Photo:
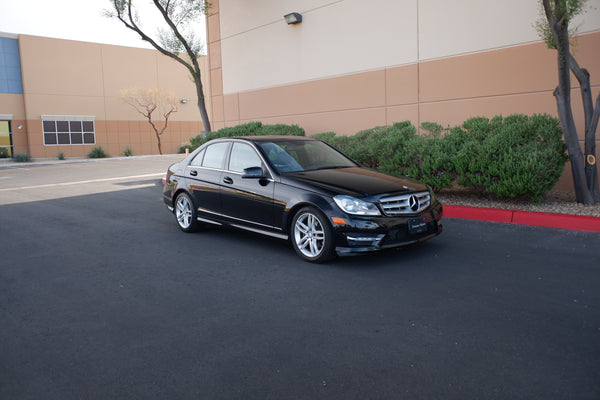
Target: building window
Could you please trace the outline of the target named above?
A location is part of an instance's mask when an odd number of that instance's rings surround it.
[[[55,116],[43,115],[42,118],[44,141],[44,145],[77,145],[82,144],[87,145],[91,145],[95,144],[95,134],[94,117],[82,116]]]
[[[15,94],[23,94],[19,47],[18,40],[14,38],[0,37],[0,93]]]

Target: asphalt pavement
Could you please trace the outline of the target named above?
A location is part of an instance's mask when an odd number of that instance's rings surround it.
[[[600,399],[600,234],[529,226],[445,218],[445,233],[422,245],[366,256],[339,259],[321,266],[301,261],[287,242],[223,228],[189,235],[178,230],[174,218],[161,203],[159,179],[174,156],[0,169],[0,240],[1,246],[0,288],[0,399],[567,399]]]

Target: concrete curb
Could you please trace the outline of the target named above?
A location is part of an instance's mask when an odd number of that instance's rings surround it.
[[[564,214],[498,209],[449,205],[444,205],[444,216],[446,217],[495,222],[510,223],[572,230],[594,232],[600,233],[600,217],[584,216]]]

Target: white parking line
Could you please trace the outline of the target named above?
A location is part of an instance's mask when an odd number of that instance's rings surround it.
[[[64,186],[68,186],[82,184],[94,183],[115,181],[122,180],[126,180],[146,178],[157,177],[162,177],[165,173],[156,173],[152,174],[137,175],[121,177],[106,178],[90,180],[70,182],[48,184],[28,186],[10,188],[6,188],[0,189],[0,192],[9,191],[20,190],[35,189],[51,187]]]

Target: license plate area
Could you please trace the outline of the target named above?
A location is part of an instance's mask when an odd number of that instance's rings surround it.
[[[414,218],[408,220],[408,233],[411,234],[417,234],[425,232],[428,230],[428,224],[426,219],[424,218]]]

